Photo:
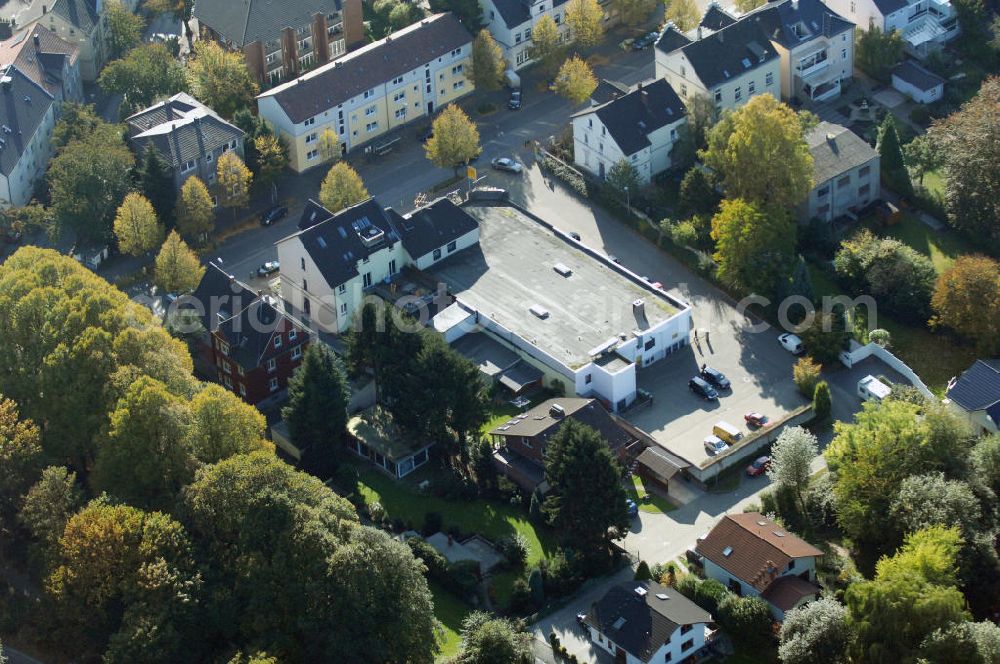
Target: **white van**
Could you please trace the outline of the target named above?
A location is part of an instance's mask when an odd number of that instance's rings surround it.
[[[891,394],[891,388],[870,374],[859,381],[857,387],[858,396],[864,400],[881,402]]]

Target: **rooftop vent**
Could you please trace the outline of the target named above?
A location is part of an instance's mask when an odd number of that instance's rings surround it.
[[[724,69],[723,71],[724,77],[728,79],[730,76],[728,69]]]
[[[553,266],[554,271],[564,277],[569,277],[572,273],[572,269],[561,263],[558,263]]]
[[[613,623],[612,628],[615,629],[619,629],[625,624],[626,620],[624,617],[620,617]]]
[[[535,305],[530,306],[529,310],[532,314],[541,319],[545,319],[549,317],[549,311],[540,305]]]
[[[751,61],[747,58],[743,58],[742,60],[742,64],[744,68],[749,69],[751,66]]]
[[[641,586],[639,586],[635,588],[635,593],[639,596],[644,598],[647,594],[647,589]]]
[[[560,418],[565,416],[565,409],[559,404],[553,404],[550,406],[549,413],[554,417],[558,417]]]
[[[376,245],[384,239],[385,234],[381,229],[373,225],[369,225],[361,228],[357,231],[362,243],[365,247],[370,248]]]
[[[728,546],[723,549],[722,553],[724,557],[728,557],[732,554],[733,550],[732,546]]]
[[[762,526],[766,526],[767,522],[763,520],[758,520],[757,523],[757,525]]]
[[[662,593],[658,593],[657,592],[656,597],[661,600],[668,600],[669,598],[668,594]]]
[[[787,534],[782,531],[773,531],[773,534],[778,537],[783,537]]]

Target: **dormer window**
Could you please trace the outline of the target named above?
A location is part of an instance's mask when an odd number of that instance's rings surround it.
[[[281,348],[282,344],[282,338],[280,334],[276,336],[275,335],[273,344],[275,349]]]

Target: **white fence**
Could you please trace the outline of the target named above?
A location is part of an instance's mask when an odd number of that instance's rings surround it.
[[[882,361],[904,377],[919,391],[926,397],[933,400],[935,396],[911,368],[885,348],[873,342],[863,346],[852,341],[850,350],[841,352],[839,356],[842,363],[849,368],[869,357],[873,356]]]

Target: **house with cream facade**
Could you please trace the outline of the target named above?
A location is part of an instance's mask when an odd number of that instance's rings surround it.
[[[780,0],[765,5],[740,17],[730,15],[715,5],[710,5],[700,26],[686,35],[670,25],[657,43],[656,52],[657,77],[666,77],[685,100],[692,94],[706,94],[720,111],[738,107],[754,95],[766,92],[786,101],[793,99],[823,101],[840,96],[842,83],[852,78],[854,57],[854,25],[835,13],[819,0]]]
[[[947,0],[828,0],[829,6],[847,19],[855,22],[860,29],[867,30],[874,26],[885,32],[899,31],[904,41],[906,51],[915,57],[923,58],[958,36],[960,29],[956,8]]]
[[[439,109],[471,92],[475,86],[468,75],[471,65],[472,37],[452,13],[434,15],[261,94],[258,98],[259,114],[284,141],[289,149],[289,167],[299,173],[331,160],[321,152],[319,137],[329,128],[339,139],[343,155],[363,145],[373,144],[387,133],[420,118],[430,117]]]
[[[565,20],[567,0],[480,0],[485,27],[502,48],[509,66],[519,69],[531,63],[532,33],[534,26],[545,16],[551,17],[558,27],[561,40],[568,42],[570,30]]]
[[[43,6],[43,15],[37,18],[37,22],[64,40],[76,46],[78,50],[78,65],[81,78],[86,82],[94,82],[111,54],[106,40],[107,22],[103,0],[57,0],[49,7]],[[134,10],[134,3],[125,3],[127,7]]]

